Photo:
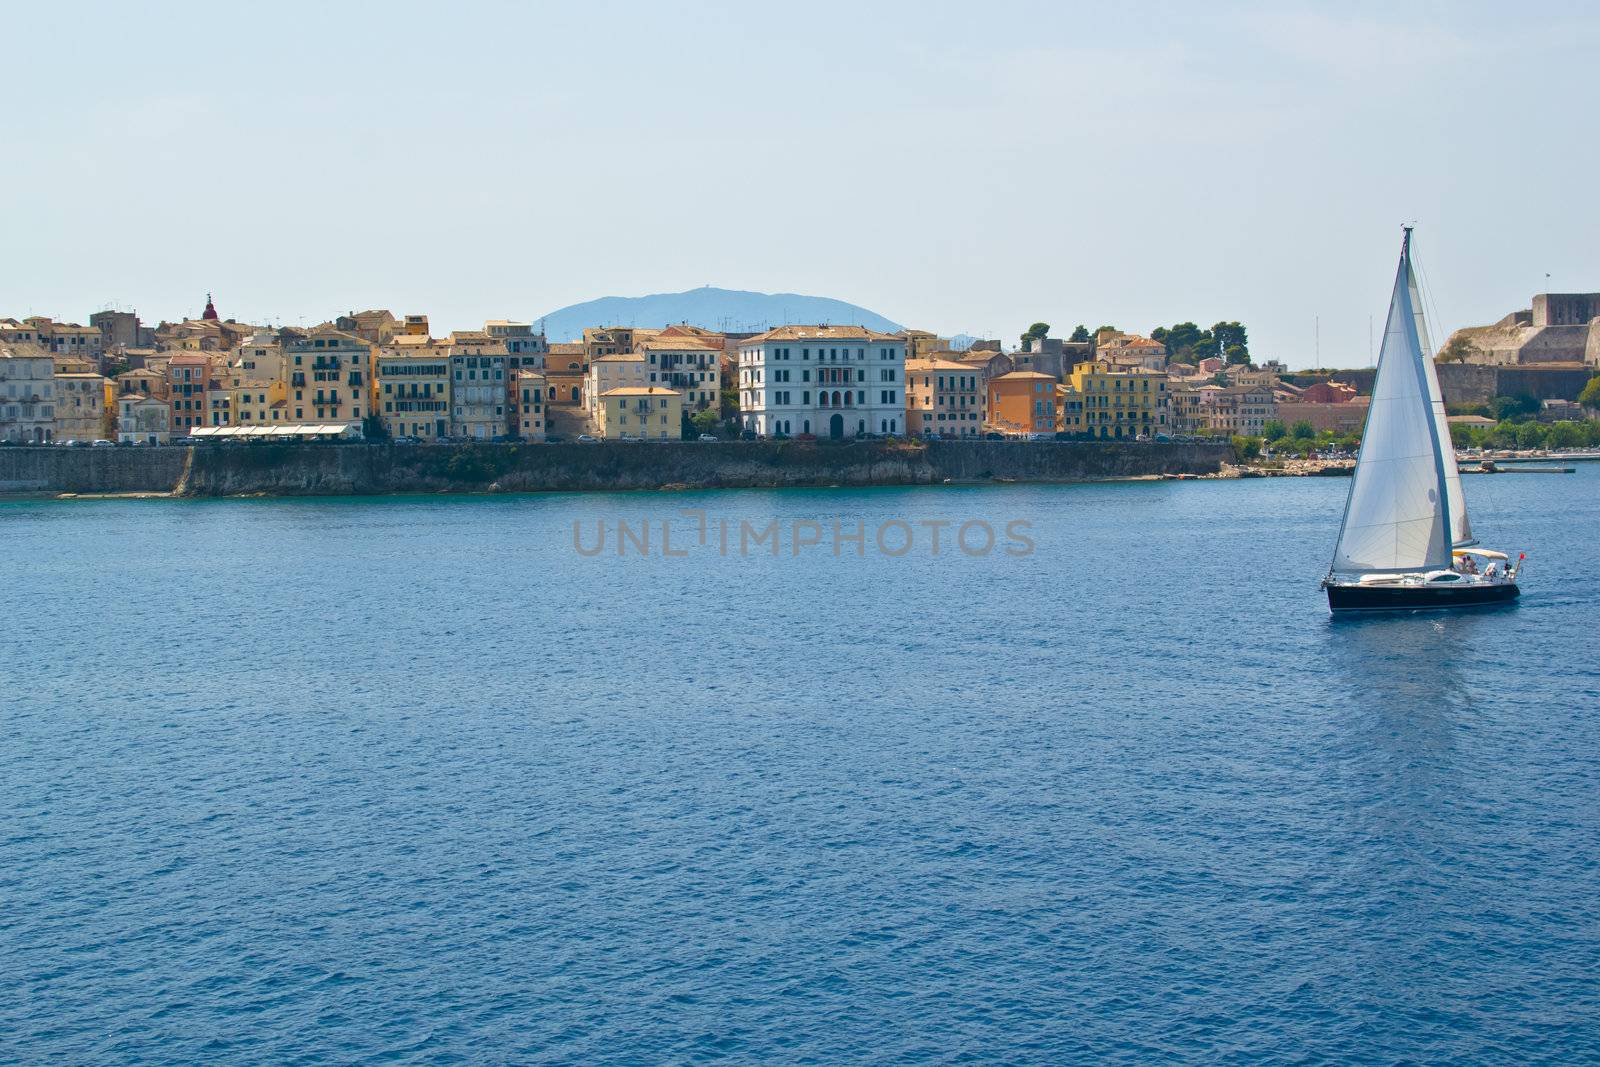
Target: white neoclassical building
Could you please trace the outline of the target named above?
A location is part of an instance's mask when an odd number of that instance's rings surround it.
[[[859,326],[790,326],[779,327],[739,342],[738,382],[743,429],[765,436],[809,434],[834,439],[867,434],[904,434],[906,430],[905,373],[906,342],[903,337],[878,333]]]

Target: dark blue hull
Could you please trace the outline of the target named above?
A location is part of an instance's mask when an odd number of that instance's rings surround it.
[[[1437,610],[1488,606],[1510,603],[1520,595],[1518,585],[1509,582],[1494,584],[1467,584],[1439,587],[1417,586],[1382,586],[1326,585],[1331,611]]]

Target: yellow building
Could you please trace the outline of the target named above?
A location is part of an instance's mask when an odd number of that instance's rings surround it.
[[[986,391],[982,374],[975,366],[949,360],[927,359],[908,359],[905,365],[907,385],[907,433],[914,436],[974,437],[982,435],[986,403]]]
[[[600,437],[611,440],[677,440],[681,438],[682,396],[674,390],[645,386],[613,389],[601,395],[597,409],[597,429]]]
[[[374,346],[358,336],[321,325],[309,331],[305,336],[289,341],[284,350],[288,380],[288,412],[284,421],[294,423],[325,423],[358,422],[370,413],[370,380]]]
[[[928,360],[936,358],[936,353],[949,350],[950,341],[927,331],[913,330],[903,330],[902,335],[906,341],[906,360]]]
[[[1140,367],[1118,367],[1102,360],[1077,364],[1067,384],[1083,399],[1083,420],[1080,432],[1096,438],[1129,438],[1150,437],[1171,432],[1170,401],[1167,378],[1164,373]]]
[[[534,370],[517,371],[514,382],[516,393],[514,402],[516,410],[518,434],[523,441],[544,441],[547,433],[546,418],[546,396],[547,382],[544,374]]]
[[[434,440],[448,436],[450,416],[450,348],[436,343],[426,335],[401,334],[380,349],[375,361],[373,411],[378,415],[389,437],[413,437],[423,440]]]
[[[287,367],[285,355],[272,333],[260,332],[236,349],[226,368],[225,388],[232,425],[258,426],[284,422],[287,418]]]
[[[1056,384],[1057,425],[1057,431],[1078,435],[1083,434],[1085,425],[1083,396],[1069,383]]]

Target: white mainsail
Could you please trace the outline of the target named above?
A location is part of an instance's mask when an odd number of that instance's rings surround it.
[[[1411,302],[1424,366],[1445,478],[1446,496],[1453,546],[1466,547],[1477,543],[1471,532],[1453,440],[1450,434],[1446,407],[1432,354],[1434,350],[1428,333],[1422,300],[1410,256],[1404,257],[1408,280],[1408,295]]]
[[[1440,434],[1443,423],[1442,403],[1436,417],[1433,397],[1437,388],[1429,357],[1422,349],[1413,299],[1413,278],[1407,229],[1375,378],[1370,408],[1332,567],[1333,573],[1354,574],[1440,569],[1450,566],[1453,541],[1449,497]]]

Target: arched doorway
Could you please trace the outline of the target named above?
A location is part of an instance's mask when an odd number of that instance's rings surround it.
[[[830,420],[830,437],[835,440],[842,439],[844,431],[844,421],[841,414],[834,414]]]
[[[571,386],[571,402],[576,404],[580,402],[580,386]]]

